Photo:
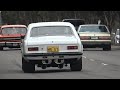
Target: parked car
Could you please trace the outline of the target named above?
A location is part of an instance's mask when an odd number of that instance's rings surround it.
[[[57,67],[61,69],[62,69],[64,65],[70,64],[70,67],[72,71],[81,71],[82,69],[82,61],[83,47],[78,35],[74,27],[71,23],[65,22],[40,22],[38,23],[33,23],[28,25],[28,31],[26,35],[23,39],[23,42],[21,47],[22,57],[22,69],[25,73],[34,72],[35,72],[35,65],[42,68],[42,69],[46,69],[48,67]]]
[[[74,25],[74,26],[76,30],[76,32],[79,26],[80,25],[81,25],[85,24],[85,20],[83,19],[63,19],[62,22],[69,22]]]
[[[106,25],[92,24],[88,24],[84,25],[80,25],[78,29],[78,33],[79,35],[84,48],[98,48],[96,47],[100,48],[103,48],[103,50],[111,50],[111,36],[109,30]]]
[[[114,40],[116,45],[120,45],[120,29],[117,29],[117,30],[115,34],[115,40]]]
[[[19,48],[21,43],[21,36],[24,36],[26,34],[27,30],[27,26],[23,25],[3,25],[2,27],[1,25],[0,39],[0,50],[3,50],[4,47],[15,48]]]

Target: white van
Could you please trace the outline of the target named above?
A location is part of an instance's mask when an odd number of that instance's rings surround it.
[[[116,33],[115,34],[115,39],[114,37],[115,41],[114,39],[116,45],[119,45],[120,43],[120,29],[117,29]]]

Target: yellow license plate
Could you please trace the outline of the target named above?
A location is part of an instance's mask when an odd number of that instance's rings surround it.
[[[47,49],[48,52],[59,52],[59,47],[57,46],[48,46]]]

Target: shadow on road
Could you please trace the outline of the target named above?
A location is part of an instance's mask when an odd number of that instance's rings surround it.
[[[52,69],[50,70],[37,70],[33,73],[52,73],[65,72],[71,72],[71,70],[69,69],[55,69],[57,70],[53,69],[55,70]]]
[[[82,51],[104,51],[102,49],[96,48],[87,48]]]
[[[0,70],[0,74],[23,74],[21,73],[25,74],[29,74],[40,73],[52,73],[65,72],[71,72],[71,70],[69,69],[63,69],[59,70],[61,69],[55,69],[57,70],[50,69],[52,70],[37,70],[33,73],[25,73],[21,70],[10,70],[4,71],[6,70]]]
[[[11,51],[22,50],[20,48],[6,48],[2,51]]]

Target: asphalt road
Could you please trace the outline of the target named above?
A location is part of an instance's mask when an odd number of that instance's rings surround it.
[[[21,57],[20,50],[18,49],[10,49],[6,48],[4,51],[0,51],[0,79],[120,79],[120,47],[112,46],[112,51],[102,51],[102,49],[97,48],[93,49],[95,48],[88,49],[84,49],[83,62],[83,67],[82,71],[74,71],[76,72],[71,71],[69,66],[62,69],[54,68],[48,68],[44,70],[45,69],[37,68],[36,66],[36,72],[34,73],[24,73],[21,68]]]

